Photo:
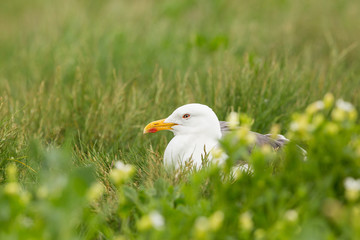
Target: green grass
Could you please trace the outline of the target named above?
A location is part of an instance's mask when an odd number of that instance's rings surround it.
[[[47,165],[47,149],[63,149],[71,158],[70,169],[92,166],[97,177],[106,187],[109,197],[99,203],[106,216],[105,227],[100,227],[98,238],[111,238],[109,232],[119,230],[120,218],[112,207],[116,193],[108,175],[115,162],[119,160],[136,166],[138,171],[132,184],[137,189],[151,188],[159,177],[176,186],[180,183],[165,172],[161,163],[163,151],[172,134],[166,133],[143,135],[141,130],[148,122],[166,117],[177,107],[187,103],[198,102],[210,106],[223,121],[231,110],[244,112],[255,119],[252,130],[266,133],[274,123],[280,124],[283,133],[288,132],[291,116],[296,112],[302,112],[309,103],[323,98],[325,93],[332,92],[334,96],[353,103],[360,113],[360,5],[357,0],[332,1],[318,0],[288,1],[284,0],[254,1],[187,0],[181,1],[146,0],[132,1],[88,1],[82,0],[44,1],[2,0],[0,4],[0,181],[5,184],[7,177],[5,167],[11,163],[17,163],[20,184],[25,187],[43,182],[41,175]],[[130,226],[136,219],[130,216]],[[80,226],[75,233],[83,233]],[[128,234],[123,227],[121,234]]]

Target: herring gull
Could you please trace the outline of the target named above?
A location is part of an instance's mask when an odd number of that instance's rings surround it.
[[[219,143],[220,138],[229,131],[227,122],[219,121],[217,116],[211,108],[205,105],[195,103],[184,105],[176,109],[169,117],[149,123],[144,129],[144,133],[154,133],[163,130],[169,130],[173,132],[174,136],[168,144],[165,150],[164,157],[164,164],[167,166],[174,166],[177,168],[191,159],[194,166],[198,167],[201,166],[203,157],[207,154],[210,161],[214,158],[212,155],[212,151]],[[262,135],[264,134],[254,133],[256,138],[255,142],[256,146],[269,145],[275,149],[278,149],[289,141],[283,135],[278,135],[276,139],[272,139],[271,134]],[[220,160],[220,163],[224,161],[227,157],[224,153]]]

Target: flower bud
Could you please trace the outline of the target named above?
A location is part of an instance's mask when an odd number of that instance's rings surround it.
[[[14,164],[9,164],[6,168],[7,177],[9,182],[13,182],[17,180],[17,166]]]
[[[329,109],[333,106],[334,102],[334,97],[331,93],[327,93],[324,97],[323,101],[325,109]]]
[[[280,125],[278,124],[273,124],[270,131],[271,135],[272,140],[273,139],[277,139],[278,138],[278,134],[280,134]]]
[[[18,195],[20,192],[20,185],[16,182],[9,182],[11,183],[6,183],[4,188],[4,192],[9,195]]]
[[[240,228],[244,229],[246,231],[251,231],[254,227],[254,226],[252,218],[252,214],[250,212],[246,212],[242,214],[241,214],[239,218],[239,222]]]
[[[317,101],[311,104],[306,108],[306,112],[308,115],[312,115],[320,110],[324,109],[324,103],[321,101]]]
[[[332,119],[336,121],[341,122],[345,120],[346,118],[346,113],[343,109],[337,108],[336,108],[332,111],[331,115]]]
[[[235,112],[231,112],[228,117],[227,119],[229,126],[230,129],[234,129],[238,127],[239,125],[239,114]]]
[[[216,231],[221,228],[224,218],[224,213],[221,211],[216,211],[216,212],[212,214],[209,218],[209,221],[211,230]]]
[[[99,199],[102,195],[104,191],[104,187],[103,186],[100,182],[95,182],[97,183],[92,184],[90,188],[88,190],[87,194],[87,198],[89,201],[93,201]]]
[[[210,228],[210,224],[208,219],[206,217],[202,216],[200,217],[198,217],[195,222],[195,235],[197,239],[202,239],[206,238],[207,235]]]

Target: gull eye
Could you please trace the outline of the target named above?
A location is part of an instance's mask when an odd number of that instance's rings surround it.
[[[186,119],[190,118],[190,114],[184,114],[182,118],[185,119]]]

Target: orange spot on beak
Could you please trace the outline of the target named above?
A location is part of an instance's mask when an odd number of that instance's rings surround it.
[[[158,120],[150,123],[145,127],[143,132],[144,134],[149,133],[154,133],[158,131],[165,130],[172,130],[172,126],[178,125],[175,123],[164,123],[165,119],[161,119],[163,120]]]

